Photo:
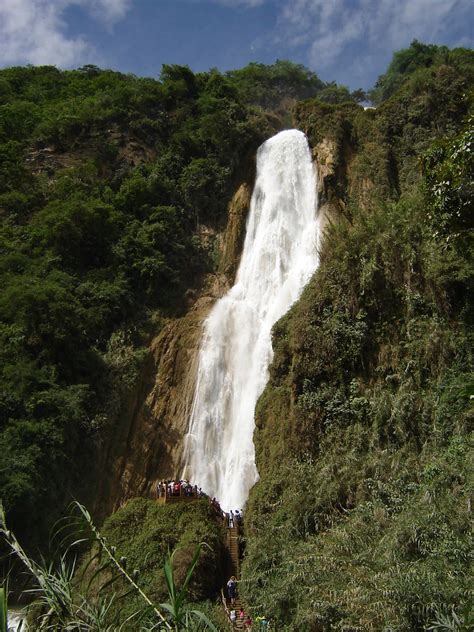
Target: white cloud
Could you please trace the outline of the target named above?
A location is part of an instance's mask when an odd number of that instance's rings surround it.
[[[471,23],[474,18],[472,0],[355,0],[349,3],[345,0],[284,0],[278,21],[276,39],[292,46],[306,46],[308,63],[318,70],[330,69],[339,64],[358,67],[360,72],[364,63],[378,64],[381,56],[408,45],[414,38],[427,42],[439,41],[447,22],[456,28]],[[348,59],[348,50],[352,46],[357,46],[357,59]]]
[[[75,4],[80,4],[89,5],[93,12],[100,18],[101,18],[109,24],[113,24],[122,19],[129,9],[132,3],[132,0],[76,0]]]
[[[267,4],[273,6],[272,15],[277,14],[277,21],[270,36],[268,30],[271,24],[262,24],[262,33],[254,45],[260,50],[277,46],[284,56],[297,49],[305,54],[307,63],[325,78],[341,77],[351,85],[366,81],[367,76],[381,70],[388,62],[393,51],[408,45],[413,38],[435,43],[445,41],[447,35],[457,33],[457,40],[449,39],[452,45],[472,45],[469,35],[469,27],[474,21],[472,0],[181,0],[184,12],[187,2],[212,2],[221,6],[253,8]],[[92,42],[84,34],[69,35],[66,22],[67,8],[78,7],[87,12],[109,29],[123,18],[134,2],[138,7],[141,0],[0,0],[0,66],[29,63],[38,64],[55,64],[63,67],[102,62]]]
[[[35,64],[52,64],[64,67],[69,67],[90,61],[91,56],[97,58],[93,45],[83,36],[72,37],[67,35],[64,14],[65,10],[72,6],[81,6],[103,22],[109,27],[123,17],[131,4],[129,0],[0,0],[0,65],[6,65],[30,63]]]

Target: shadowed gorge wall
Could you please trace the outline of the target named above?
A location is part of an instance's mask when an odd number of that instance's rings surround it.
[[[181,473],[184,435],[187,431],[191,404],[195,386],[197,355],[201,341],[203,323],[215,301],[227,291],[233,281],[245,232],[245,220],[249,209],[252,183],[243,182],[238,188],[228,207],[228,222],[224,232],[215,236],[218,259],[218,269],[223,271],[208,276],[201,291],[195,291],[189,298],[190,308],[184,316],[165,323],[159,335],[152,340],[148,357],[143,369],[137,389],[122,411],[115,431],[108,441],[107,451],[102,447],[99,455],[106,454],[99,477],[102,489],[96,500],[97,515],[105,516],[116,509],[127,499],[139,495],[153,495],[155,483],[164,478],[177,478]]]

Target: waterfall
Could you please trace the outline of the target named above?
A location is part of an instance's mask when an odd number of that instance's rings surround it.
[[[211,496],[215,496],[226,510],[243,507],[252,486],[258,479],[253,441],[255,405],[268,380],[268,367],[272,359],[271,328],[299,297],[302,290],[317,266],[317,242],[318,236],[316,186],[316,176],[305,134],[296,130],[288,130],[275,135],[260,147],[257,154],[257,175],[251,203],[244,246],[235,284],[226,295],[215,304],[204,324],[203,338],[200,349],[196,384],[184,454],[186,476]]]

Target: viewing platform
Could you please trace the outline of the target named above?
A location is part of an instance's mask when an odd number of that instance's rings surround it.
[[[185,480],[164,480],[157,483],[155,487],[156,501],[161,505],[172,503],[187,503],[199,500],[206,500],[215,510],[216,518],[226,527],[225,534],[225,547],[227,551],[224,562],[226,576],[231,578],[237,584],[240,580],[242,549],[242,514],[240,510],[224,512],[216,498],[211,498],[201,489]],[[233,596],[226,595],[223,588],[221,592],[222,604],[229,622],[230,629],[234,632],[241,630],[248,629],[242,602],[237,590]],[[228,593],[228,583],[225,589]],[[237,617],[237,612],[243,613]],[[251,618],[247,617],[250,622]]]
[[[164,504],[180,502],[190,502],[206,497],[198,490],[197,486],[185,485],[181,483],[168,483],[164,482],[158,484],[156,489],[157,497],[156,499],[159,504]]]

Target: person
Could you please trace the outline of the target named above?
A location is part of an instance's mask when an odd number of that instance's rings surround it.
[[[233,576],[228,580],[227,584],[228,598],[229,598],[232,605],[233,605],[235,600],[236,594],[236,580],[235,576]]]
[[[250,616],[248,614],[244,621],[244,625],[247,630],[250,630],[252,626],[252,620]]]
[[[237,617],[235,609],[231,609],[229,615],[230,620],[233,627],[234,627],[235,623],[236,623]]]
[[[230,510],[229,517],[229,527],[232,528],[234,527],[234,514],[232,510]]]
[[[245,619],[245,612],[243,608],[244,607],[241,607],[239,613],[239,617],[241,620]]]

